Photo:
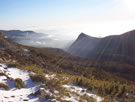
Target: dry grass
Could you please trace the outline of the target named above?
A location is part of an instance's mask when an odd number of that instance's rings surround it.
[[[15,80],[15,87],[17,87],[19,89],[24,88],[25,85],[23,81],[21,80],[23,79],[17,78]]]
[[[8,90],[10,87],[8,85],[1,83],[0,84],[0,88],[5,88],[3,89]]]

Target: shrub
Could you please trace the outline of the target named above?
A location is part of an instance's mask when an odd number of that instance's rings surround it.
[[[6,66],[11,67],[17,67],[17,65],[15,64],[9,64]]]
[[[81,98],[80,101],[81,102],[84,102],[85,99],[87,102],[96,102],[96,100],[92,97],[85,95],[79,97]],[[82,100],[83,101],[81,101],[81,100]]]
[[[41,82],[45,83],[47,80],[43,74],[29,74],[29,75],[33,82]]]
[[[10,77],[7,76],[6,82],[7,81],[13,81],[14,79]]]
[[[0,88],[5,88],[3,89],[8,90],[10,87],[8,85],[1,83],[0,84]]]
[[[22,80],[23,79],[17,78],[15,80],[15,87],[17,87],[19,89],[24,88],[25,84]]]
[[[44,73],[48,73],[48,71],[44,69],[34,65],[31,65],[27,66],[20,66],[19,68],[23,70],[31,71],[37,73],[43,74]]]
[[[7,76],[5,73],[1,72],[0,71],[0,76]]]
[[[63,100],[60,102],[71,102],[73,101]]]

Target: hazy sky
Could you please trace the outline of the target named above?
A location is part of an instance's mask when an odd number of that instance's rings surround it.
[[[60,37],[64,37],[64,39],[72,39],[76,38],[79,33],[83,32],[92,36],[102,37],[103,36],[114,34],[118,34],[131,30],[135,29],[135,0],[0,0],[0,29],[14,29],[29,30],[33,30],[46,33],[52,35],[57,35],[59,39]]]

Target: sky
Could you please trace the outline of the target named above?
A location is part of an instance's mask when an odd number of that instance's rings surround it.
[[[32,30],[43,33],[50,34],[50,36],[57,36],[56,40],[57,39],[61,39],[70,40],[74,39],[82,32],[92,36],[99,37],[103,37],[105,36],[119,34],[135,29],[135,0],[0,0],[0,29],[10,30],[14,29],[27,30]]]

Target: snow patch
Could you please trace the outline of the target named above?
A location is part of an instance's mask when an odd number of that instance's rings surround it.
[[[75,85],[63,85],[63,87],[65,87],[67,90],[71,92],[74,92],[80,95],[88,95],[88,96],[92,97],[97,100],[97,102],[101,102],[103,100],[103,98],[92,93],[92,92],[87,92],[87,89],[86,88],[83,88]],[[66,99],[69,100],[69,98]],[[71,99],[71,98],[70,98]],[[71,101],[72,101],[72,100]]]
[[[51,79],[55,78],[56,75],[54,74],[48,75],[50,74],[46,74],[45,77],[49,79]]]
[[[14,85],[14,80],[13,81],[9,81],[5,80],[8,78],[5,76],[0,76],[0,82],[5,84],[9,85],[10,89],[8,91],[4,90],[1,87],[0,90],[0,102],[22,102],[26,101],[31,102],[39,102],[39,101],[41,102],[38,97],[29,97],[30,94],[36,92],[39,88],[38,83],[33,83],[29,76],[29,72],[27,71],[22,70],[15,68],[6,68],[8,67],[4,64],[0,64],[0,72],[3,73],[9,77],[14,79],[18,78],[21,78],[25,83],[25,88],[17,89]]]
[[[31,52],[27,49],[22,49],[26,52]]]

